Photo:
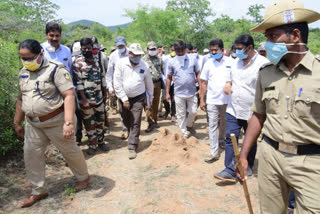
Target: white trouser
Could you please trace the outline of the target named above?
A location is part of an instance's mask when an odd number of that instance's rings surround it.
[[[178,122],[178,125],[181,130],[182,134],[185,134],[187,130],[185,129],[188,127],[192,127],[193,125],[193,123],[197,113],[197,97],[195,96],[187,98],[186,98],[175,96],[176,114]],[[188,111],[188,116],[187,114]]]

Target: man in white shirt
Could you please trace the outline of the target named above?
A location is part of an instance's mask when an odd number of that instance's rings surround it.
[[[41,46],[43,47],[45,56],[48,59],[63,63],[70,73],[72,76],[72,59],[71,52],[69,48],[65,46],[60,44],[62,28],[61,28],[60,24],[53,22],[48,22],[46,25],[46,30],[45,28],[46,34],[47,42],[42,43]]]
[[[232,67],[230,78],[226,85],[224,90],[226,94],[231,94],[231,102],[227,105],[226,123],[226,131],[227,133],[225,143],[225,169],[214,175],[215,178],[226,181],[236,182],[236,176],[234,167],[235,159],[234,152],[230,136],[231,133],[235,133],[237,141],[242,127],[246,133],[248,121],[252,114],[251,107],[253,103],[255,94],[257,77],[259,71],[262,66],[269,62],[266,58],[258,54],[254,49],[254,39],[248,34],[242,34],[235,41],[235,45],[237,58]],[[252,175],[252,168],[254,163],[256,151],[256,145],[251,150],[248,156],[248,175]]]
[[[127,45],[126,40],[123,36],[118,36],[115,41],[115,46],[116,44],[117,49],[110,55],[109,60],[106,78],[108,92],[109,96],[114,97],[115,97],[114,88],[114,74],[117,62],[121,59],[123,58],[127,58],[129,53],[129,52],[126,46]],[[120,118],[122,123],[122,131],[121,138],[124,139],[128,138],[128,131],[126,127],[123,122],[123,119],[120,114]]]
[[[170,88],[171,82],[174,77],[174,96],[176,107],[176,111],[179,127],[183,135],[187,138],[191,135],[195,135],[196,133],[195,129],[193,128],[193,124],[196,116],[198,104],[197,103],[197,93],[196,82],[200,83],[200,70],[196,58],[186,53],[186,46],[184,42],[178,39],[174,44],[175,51],[177,55],[169,61],[168,67],[168,71],[166,83],[166,99],[169,103],[171,99],[170,92]]]
[[[225,130],[225,116],[226,108],[230,98],[230,96],[224,93],[223,89],[226,83],[230,78],[231,68],[233,60],[228,57],[223,55],[224,46],[222,39],[214,39],[210,41],[210,53],[211,59],[206,62],[200,76],[201,81],[200,102],[200,107],[203,111],[207,111],[207,115],[209,124],[208,129],[209,129],[210,151],[211,154],[209,158],[204,161],[210,163],[217,161],[220,157],[219,150],[219,146],[218,127],[222,127],[219,131],[219,135],[225,135],[225,133],[220,133],[221,130]],[[221,120],[219,125],[219,117]],[[205,99],[205,94],[206,96],[206,102]]]
[[[148,93],[149,99],[151,103],[153,99],[153,92],[154,88],[152,78],[150,73],[149,68],[141,59],[141,57],[144,53],[139,43],[132,43],[129,48],[129,57],[120,59],[116,66],[114,74],[114,87],[116,95],[120,101],[120,113],[123,119],[125,125],[129,131],[128,143],[129,155],[129,159],[133,159],[137,156],[136,152],[139,141],[139,138],[141,126],[141,120],[142,112],[144,108],[146,96],[146,92]]]

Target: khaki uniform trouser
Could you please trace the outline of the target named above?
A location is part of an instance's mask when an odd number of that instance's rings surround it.
[[[161,92],[161,81],[154,83],[154,96],[153,100],[149,109],[146,109],[146,112],[147,120],[149,124],[157,122],[158,116],[159,104]]]
[[[24,158],[27,175],[28,180],[32,183],[32,194],[37,195],[48,192],[45,179],[45,151],[50,142],[57,147],[62,154],[76,178],[80,181],[85,180],[88,176],[87,166],[82,152],[75,142],[75,136],[71,139],[65,139],[63,135],[64,113],[60,113],[60,114],[44,122],[36,121],[31,121],[27,116],[26,119],[24,145]]]
[[[263,140],[259,148],[259,160],[258,175],[259,195],[261,214],[287,214],[288,200],[291,186],[294,189],[296,202],[295,214],[316,213],[320,213],[320,199],[319,195],[320,191],[320,155],[295,155],[279,152]]]

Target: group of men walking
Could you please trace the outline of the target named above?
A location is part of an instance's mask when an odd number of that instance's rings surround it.
[[[197,133],[194,124],[199,106],[207,114],[210,151],[210,155],[204,162],[211,163],[220,160],[219,144],[225,148],[225,168],[213,176],[224,181],[236,182],[236,175],[241,182],[252,174],[257,147],[256,141],[262,130],[262,142],[259,146],[260,154],[258,177],[261,213],[286,213],[290,188],[295,192],[298,213],[320,213],[317,193],[319,192],[320,168],[319,156],[320,152],[319,134],[320,128],[320,113],[318,84],[320,68],[320,61],[307,49],[308,35],[308,24],[320,19],[320,14],[314,11],[305,9],[299,0],[281,0],[267,8],[264,21],[251,31],[264,32],[268,42],[260,44],[257,52],[252,36],[245,34],[238,36],[229,52],[224,46],[223,40],[218,38],[211,40],[204,56],[199,55],[196,49],[180,40],[171,45],[169,55],[163,54],[163,49],[150,40],[145,53],[139,43],[133,43],[128,46],[125,38],[119,35],[115,41],[116,47],[108,58],[104,52],[105,48],[99,44],[97,38],[83,38],[73,44],[71,50],[60,44],[61,34],[61,25],[51,22],[46,25],[47,42],[42,44],[42,50],[35,48],[38,42],[30,41],[21,44],[19,50],[24,66],[19,75],[19,84],[21,95],[18,100],[15,127],[18,134],[24,136],[21,124],[25,112],[29,133],[25,150],[25,159],[29,178],[34,186],[32,195],[21,206],[30,206],[47,195],[45,187],[43,161],[30,156],[31,148],[36,149],[38,145],[33,144],[32,139],[36,139],[43,127],[34,122],[46,123],[60,113],[65,112],[63,135],[67,140],[74,134],[69,130],[76,121],[70,115],[71,110],[76,110],[78,122],[77,141],[81,141],[83,122],[88,139],[88,154],[93,156],[98,148],[105,151],[109,149],[103,137],[108,132],[108,119],[106,109],[107,98],[113,106],[117,99],[122,126],[122,139],[128,138],[129,159],[137,158],[142,113],[145,109],[148,125],[146,132],[159,128],[158,117],[159,104],[164,105],[166,111],[161,116],[167,118],[170,113],[173,123],[176,119],[182,135],[187,138]],[[48,111],[45,116],[29,111],[26,98],[31,92],[29,77],[41,69],[46,70],[57,90],[64,98],[74,90],[69,87],[63,87],[62,83],[70,86],[72,76],[77,98],[71,101],[73,94],[64,99],[64,108],[60,106],[54,113]],[[82,153],[72,147],[72,157],[65,157],[79,181],[77,187],[79,191],[89,184],[89,177]],[[230,136],[233,132],[238,140],[242,129],[245,134],[241,156],[241,163],[246,172],[242,178],[235,169],[236,162]],[[45,81],[32,92],[38,94],[39,99],[52,103],[56,95],[47,97],[47,83]],[[49,61],[44,65],[47,59],[63,63],[66,69],[59,69],[63,65]],[[35,173],[41,173],[41,180],[37,179]],[[48,140],[47,133],[43,132],[43,139]],[[63,155],[69,155],[68,151],[62,151]],[[66,148],[56,143],[61,150]],[[40,164],[42,169],[35,169]],[[42,155],[43,146],[38,157]],[[46,126],[53,126],[51,122]]]

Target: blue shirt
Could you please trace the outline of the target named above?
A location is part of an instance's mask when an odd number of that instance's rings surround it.
[[[73,75],[72,68],[72,58],[71,53],[69,48],[60,44],[58,49],[53,52],[50,49],[53,47],[47,42],[45,42],[40,45],[43,47],[45,56],[48,59],[56,61],[63,63],[70,73],[72,75]]]
[[[197,91],[196,86],[196,75],[200,70],[196,59],[197,58],[186,55],[182,57],[177,56],[168,61],[168,75],[172,75],[174,78],[174,92],[175,96],[187,98],[191,97],[195,95]]]

